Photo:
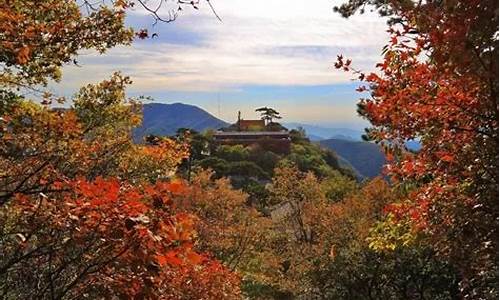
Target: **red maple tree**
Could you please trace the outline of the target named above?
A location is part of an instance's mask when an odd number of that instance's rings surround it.
[[[396,184],[407,187],[411,192],[406,200],[390,206],[387,210],[397,216],[411,219],[416,228],[427,234],[435,248],[452,261],[461,271],[463,279],[460,285],[465,296],[495,295],[498,242],[498,1],[469,0],[465,1],[427,1],[423,2],[377,1],[350,1],[339,9],[348,15],[364,4],[374,4],[384,13],[391,15],[389,32],[391,36],[390,42],[384,48],[384,61],[377,65],[378,72],[365,74],[353,69],[350,61],[339,56],[335,67],[354,72],[365,82],[358,90],[371,92],[371,97],[360,100],[358,112],[372,123],[373,127],[368,132],[368,137],[384,144],[389,154],[395,158],[388,167],[388,172]],[[404,143],[412,138],[421,142],[421,148],[416,154],[405,150]]]

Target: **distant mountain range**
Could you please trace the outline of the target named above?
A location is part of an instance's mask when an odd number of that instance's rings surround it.
[[[190,128],[201,132],[208,129],[216,129],[228,126],[228,123],[217,118],[206,111],[196,106],[180,103],[167,104],[161,103],[148,103],[143,105],[143,124],[134,130],[134,137],[139,139],[149,134],[162,135],[174,135],[178,128]],[[299,123],[283,123],[283,125],[289,129],[296,129],[302,126],[308,136],[313,141],[317,141],[334,138],[346,140],[361,141],[362,132],[360,131],[347,128],[331,128]]]
[[[361,136],[364,133],[361,131],[348,128],[330,128],[312,125],[299,123],[283,123],[283,125],[289,129],[297,129],[300,127],[305,130],[307,135],[311,141],[316,141],[334,138],[339,139],[358,141],[362,141]]]
[[[324,140],[333,139],[352,141],[363,141],[362,138],[364,131],[347,128],[331,128],[305,124],[299,123],[284,123],[283,125],[289,129],[296,129],[300,127],[305,129],[307,137],[312,141],[316,141],[316,142]],[[417,151],[421,148],[421,144],[415,140],[408,140],[405,144],[408,149],[412,150]]]
[[[189,128],[201,132],[207,129],[216,129],[230,125],[219,119],[202,109],[196,106],[179,103],[168,104],[160,103],[149,103],[143,105],[143,122],[141,126],[134,129],[133,134],[135,142],[140,142],[144,136],[151,134],[161,136],[174,135],[179,128]]]
[[[386,162],[385,156],[380,146],[376,144],[368,142],[337,139],[329,139],[318,142],[323,146],[337,153],[342,158],[349,162],[351,165],[361,176],[371,178],[380,175],[383,167]]]
[[[346,166],[351,166],[360,177],[373,177],[379,175],[383,164],[385,163],[385,158],[379,146],[371,143],[361,141],[361,131],[345,128],[330,128],[298,123],[284,123],[283,125],[289,129],[304,128],[309,138],[313,141],[318,141],[321,145],[334,151],[340,156],[340,162]],[[220,120],[204,110],[196,106],[179,103],[168,104],[160,103],[149,103],[143,105],[143,121],[142,125],[133,131],[134,141],[141,142],[143,137],[150,134],[162,136],[174,135],[179,128],[189,128],[202,132],[208,129],[217,129],[223,127],[230,126],[227,122]]]
[[[386,161],[385,156],[380,147],[373,143],[362,141],[362,131],[346,128],[330,128],[298,123],[285,123],[284,126],[290,129],[296,129],[300,127],[304,129],[308,138],[312,141],[317,142],[324,147],[334,151],[339,157],[340,164],[353,169],[358,177],[363,178],[371,178],[381,174],[382,168]]]

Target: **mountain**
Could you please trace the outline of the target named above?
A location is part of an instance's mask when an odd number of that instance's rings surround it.
[[[380,175],[382,167],[385,162],[385,157],[379,146],[372,143],[361,141],[362,132],[357,130],[346,128],[328,128],[319,126],[297,123],[284,123],[283,125],[289,129],[304,128],[311,141],[318,141],[324,147],[334,150],[340,157],[341,163],[345,166],[352,166],[362,177],[373,177]],[[179,128],[190,128],[195,130],[201,132],[207,129],[217,129],[223,127],[227,127],[229,124],[219,119],[202,109],[196,106],[180,103],[167,104],[161,103],[149,103],[143,105],[143,122],[141,126],[134,129],[133,134],[135,142],[140,142],[144,136],[151,134],[164,136],[169,135],[174,135]],[[419,141],[408,141],[406,146],[417,151],[420,146]]]
[[[283,123],[283,125],[289,129],[296,129],[300,127],[305,129],[307,137],[312,141],[320,141],[330,139],[334,139],[352,141],[363,141],[361,136],[365,133],[363,131],[347,128],[331,128],[312,125],[300,123],[290,123]],[[409,140],[405,142],[406,147],[410,150],[417,151],[421,149],[421,144],[418,139],[414,140]]]
[[[307,133],[306,131],[307,139],[308,137],[310,141],[317,142],[323,140],[325,139],[323,137],[311,134],[307,134]]]
[[[306,130],[306,134],[311,140],[315,141],[335,138],[356,141],[361,141],[361,136],[364,132],[348,128],[330,128],[312,125],[299,123],[283,123],[283,125],[289,129],[296,129],[300,127]]]
[[[227,126],[229,124],[219,119],[202,109],[196,106],[179,103],[168,104],[160,103],[149,103],[143,105],[143,122],[141,126],[134,129],[133,134],[134,140],[137,142],[141,141],[144,136],[151,134],[164,136],[167,135],[172,135],[176,133],[177,129],[182,128],[189,128],[201,132],[207,129],[216,129]]]
[[[321,145],[336,152],[341,157],[348,161],[362,176],[371,178],[380,175],[384,164],[386,163],[385,156],[380,146],[372,143],[360,141],[352,141],[341,139],[329,139],[320,141]]]

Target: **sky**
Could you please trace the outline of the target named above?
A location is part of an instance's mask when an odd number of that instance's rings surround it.
[[[345,19],[331,9],[343,1],[321,0],[210,0],[223,22],[218,21],[205,2],[201,1],[198,11],[187,6],[173,23],[153,25],[154,21],[146,11],[138,9],[128,15],[127,24],[136,28],[148,28],[150,33],[156,32],[159,37],[135,41],[132,46],[114,48],[102,56],[90,51],[82,52],[78,60],[80,66],[66,66],[63,71],[63,81],[51,88],[66,94],[73,93],[84,84],[100,81],[118,70],[131,77],[134,83],[128,90],[130,96],[142,95],[152,97],[155,102],[171,103],[179,102],[197,105],[223,120],[234,121],[239,109],[244,118],[250,119],[257,116],[253,109],[262,106],[270,106],[280,111],[285,122],[300,122],[309,124],[361,128],[368,124],[356,115],[356,103],[360,95],[354,91],[358,84],[352,80],[353,75],[334,69],[333,64],[338,53],[352,59],[354,67],[366,71],[372,71],[376,63],[381,60],[381,49],[388,39],[385,20],[373,13],[367,13]],[[149,0],[153,7],[156,0]]]

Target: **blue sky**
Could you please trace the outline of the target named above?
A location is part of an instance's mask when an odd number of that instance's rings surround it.
[[[211,0],[223,20],[222,24],[214,17],[206,4],[202,2],[198,10],[186,7],[174,23],[152,25],[153,19],[140,9],[131,13],[127,20],[128,24],[136,28],[148,28],[150,32],[158,32],[158,38],[135,42],[131,47],[117,47],[102,55],[85,51],[79,58],[80,67],[70,66],[64,68],[62,83],[53,86],[54,90],[69,94],[85,83],[95,82],[107,77],[114,71],[119,70],[133,79],[134,83],[128,94],[151,96],[158,102],[172,103],[180,102],[198,105],[224,120],[232,121],[239,109],[246,118],[254,118],[253,108],[265,105],[274,107],[280,111],[287,122],[303,122],[312,124],[360,128],[367,124],[355,114],[358,95],[354,90],[357,84],[351,80],[352,76],[334,69],[333,64],[338,53],[352,59],[355,66],[366,71],[371,71],[376,62],[380,60],[381,49],[387,40],[385,20],[372,13],[345,20],[331,10],[340,1],[320,0]]]

